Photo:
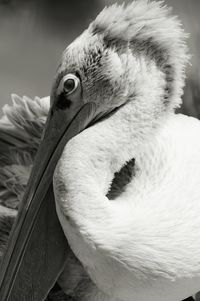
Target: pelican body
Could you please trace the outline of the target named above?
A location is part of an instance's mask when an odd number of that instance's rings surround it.
[[[62,290],[67,291],[69,278],[63,269],[70,247],[91,281],[86,293],[79,295],[79,301],[146,301],[180,301],[198,292],[200,285],[200,216],[200,188],[199,184],[200,172],[200,121],[174,112],[180,105],[185,76],[185,67],[189,58],[184,32],[178,19],[172,16],[169,9],[161,2],[134,1],[127,6],[114,5],[104,9],[83,33],[64,52],[52,88],[50,99],[51,104],[42,141],[38,150],[29,182],[22,202],[20,211],[9,241],[7,251],[2,262],[0,277],[0,297],[2,301],[18,300],[15,296],[21,292],[25,301],[31,295],[34,300],[43,300],[54,283],[60,275]],[[120,192],[113,197],[109,197],[109,193],[113,188],[113,182],[117,175],[127,168],[131,170]],[[34,259],[40,258],[35,267],[44,286],[38,285],[39,280],[30,275],[29,260],[35,263]],[[27,276],[29,284],[24,284]],[[40,247],[35,247],[36,241]],[[41,231],[41,224],[45,230]],[[116,185],[120,186],[120,180]]]

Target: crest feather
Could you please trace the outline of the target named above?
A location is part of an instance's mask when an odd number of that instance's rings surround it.
[[[172,106],[175,107],[179,105],[185,78],[185,67],[190,57],[188,54],[188,49],[185,41],[188,34],[185,34],[181,23],[176,16],[172,16],[171,13],[172,9],[167,7],[163,1],[136,0],[126,5],[122,4],[122,5],[115,4],[109,7],[106,7],[97,17],[91,25],[90,30],[92,30],[93,34],[100,34],[108,45],[126,42],[133,54],[142,54],[149,57],[156,62],[158,67],[166,74],[166,79],[168,83],[166,99],[170,99]]]
[[[126,6],[123,4],[121,5],[115,4],[109,7],[105,7],[102,11],[97,17],[93,23],[93,27],[98,31],[102,33],[109,39],[117,39],[129,41],[137,37],[142,39],[153,38],[159,42],[167,42],[169,39],[177,41],[177,39],[183,40],[185,37],[180,21],[175,16],[171,16],[172,9],[166,6],[163,1],[136,0]]]

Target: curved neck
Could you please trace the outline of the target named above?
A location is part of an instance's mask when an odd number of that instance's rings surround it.
[[[115,292],[109,290],[110,279],[116,279],[115,270],[111,267],[116,266],[116,273],[123,276],[123,273],[130,278],[136,277],[125,269],[124,265],[119,264],[120,260],[114,250],[118,250],[115,244],[121,245],[121,231],[128,232],[131,227],[131,235],[141,238],[135,229],[135,223],[133,215],[133,210],[126,203],[120,202],[121,206],[116,206],[118,200],[112,201],[108,200],[106,196],[112,181],[115,172],[121,169],[125,162],[135,157],[136,161],[143,147],[151,137],[151,132],[155,137],[156,124],[158,128],[159,121],[152,122],[152,127],[150,127],[148,118],[144,118],[143,123],[137,126],[137,132],[136,133],[130,123],[140,117],[136,115],[130,115],[130,103],[108,119],[84,131],[69,142],[65,148],[62,156],[56,168],[54,176],[54,190],[57,207],[57,212],[62,226],[71,248],[88,272],[91,278],[97,285],[101,289],[111,295]],[[109,267],[107,259],[112,257],[114,261]],[[109,258],[109,250],[112,250],[112,256]],[[125,282],[119,279],[119,283],[126,284]],[[144,151],[144,157],[149,153]],[[136,223],[140,216],[136,217]],[[134,279],[137,287],[138,282]],[[136,250],[136,245],[132,248]],[[103,269],[108,266],[108,269]],[[143,160],[140,161],[144,164]]]
[[[56,168],[54,176],[54,187],[56,199],[59,204],[64,215],[79,227],[84,227],[84,223],[94,222],[95,224],[102,221],[102,216],[107,217],[107,222],[112,222],[113,210],[110,206],[110,203],[106,196],[112,181],[115,172],[119,171],[126,162],[137,157],[141,147],[151,139],[151,136],[159,125],[160,121],[151,117],[150,114],[139,115],[134,112],[137,101],[133,102],[129,102],[109,118],[87,129],[71,140],[64,149],[62,156]],[[143,98],[144,102],[148,100]]]
[[[108,222],[112,222],[113,209],[110,209],[110,203],[105,196],[109,189],[115,172],[119,171],[126,162],[136,157],[142,147],[151,140],[152,136],[163,121],[168,115],[167,111],[169,108],[164,107],[163,97],[165,93],[166,81],[164,74],[159,70],[154,62],[141,56],[134,62],[138,75],[136,80],[130,85],[132,90],[128,92],[126,104],[119,109],[115,114],[87,129],[71,140],[66,146],[56,169],[54,178],[55,194],[58,201],[65,216],[67,216],[76,223],[82,223],[84,228],[84,223],[101,221],[103,216],[108,215]],[[81,225],[76,226],[81,228]],[[130,64],[134,63],[130,61]]]

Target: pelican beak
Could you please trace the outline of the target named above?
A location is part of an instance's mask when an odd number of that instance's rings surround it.
[[[21,204],[16,222],[14,226],[8,243],[8,247],[0,268],[0,301],[44,300],[52,287],[63,270],[67,255],[67,242],[57,217],[55,206],[52,184],[53,173],[57,163],[67,142],[90,124],[97,116],[95,105],[91,103],[78,106],[70,113],[71,108],[65,109],[56,108],[55,100],[48,116],[44,136],[38,151],[24,198]]]

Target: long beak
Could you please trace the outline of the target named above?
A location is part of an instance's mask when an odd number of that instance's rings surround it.
[[[52,182],[54,170],[61,155],[64,147],[69,140],[85,128],[96,118],[96,109],[93,103],[78,106],[70,118],[68,112],[70,109],[63,110],[53,107],[50,111],[43,140],[38,151],[25,195],[19,211],[18,216],[9,239],[8,247],[0,268],[0,300],[5,301],[38,300],[36,301],[44,300],[63,269],[66,260],[67,242],[62,230],[56,214]]]

